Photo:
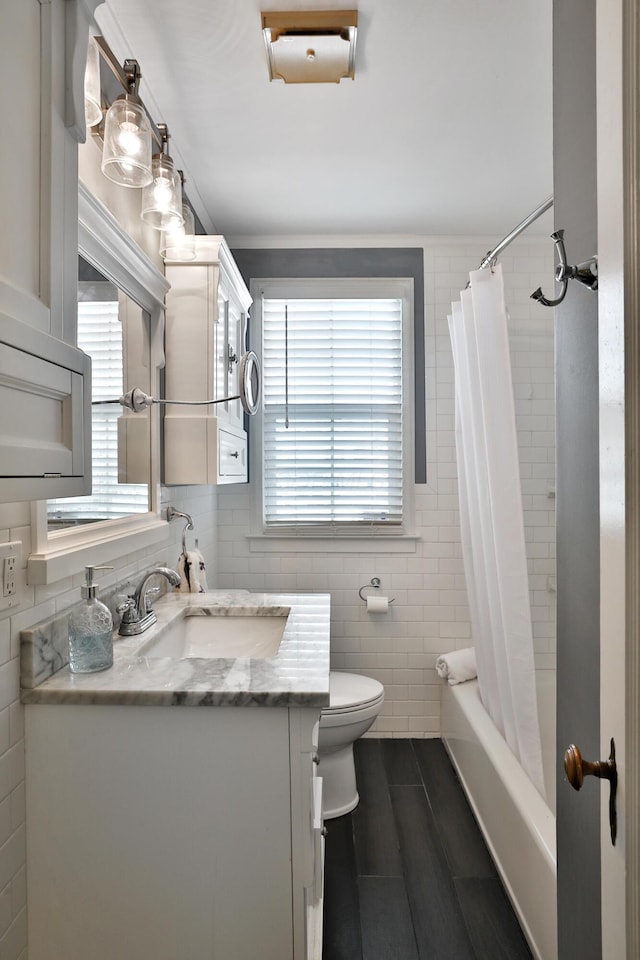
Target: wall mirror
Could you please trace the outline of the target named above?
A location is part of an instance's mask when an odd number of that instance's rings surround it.
[[[93,490],[91,496],[40,502],[34,505],[35,547],[28,560],[29,583],[47,583],[81,571],[85,563],[107,562],[135,549],[142,549],[166,537],[166,525],[159,517],[159,416],[153,407],[138,415],[105,400],[115,400],[134,385],[153,395],[159,394],[159,369],[163,365],[164,297],[169,286],[163,275],[99,200],[81,182],[79,186],[79,272],[78,345],[92,355],[92,415]]]
[[[124,393],[126,374],[133,374],[135,383],[149,379],[150,365],[148,327],[148,316],[140,306],[80,254],[78,260],[77,346],[92,358],[92,414],[91,423],[92,471],[92,494],[87,496],[51,499],[47,501],[47,524],[49,532],[66,528],[147,513],[150,509],[149,486],[151,461],[148,424],[136,434],[142,449],[134,451],[136,456],[128,456],[128,431],[121,406],[113,401]]]

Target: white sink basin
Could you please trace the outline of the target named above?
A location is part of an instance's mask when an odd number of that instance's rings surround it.
[[[225,658],[252,658],[263,659],[275,656],[278,651],[290,611],[290,607],[274,606],[253,608],[213,607],[189,608],[140,648],[138,655],[149,658],[170,658],[177,659],[200,658],[210,659]]]

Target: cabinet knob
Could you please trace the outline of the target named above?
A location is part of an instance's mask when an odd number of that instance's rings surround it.
[[[316,763],[316,765],[320,763],[320,758],[317,752],[312,753],[312,760],[315,765]]]
[[[237,459],[239,456],[239,452],[237,451],[235,451],[228,454],[232,457]]]
[[[325,826],[324,825],[321,829],[321,834],[324,838],[325,837],[328,835],[328,828]]]

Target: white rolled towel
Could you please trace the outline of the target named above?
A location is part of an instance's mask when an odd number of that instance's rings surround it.
[[[465,648],[440,655],[436,661],[435,667],[439,678],[446,679],[451,686],[477,677],[476,657],[474,648]]]

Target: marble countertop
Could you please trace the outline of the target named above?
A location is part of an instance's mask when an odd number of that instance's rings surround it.
[[[158,622],[138,637],[121,637],[114,633],[114,665],[107,670],[90,674],[73,674],[66,664],[41,682],[39,667],[47,658],[46,631],[36,629],[23,633],[23,678],[21,701],[28,704],[100,704],[194,706],[323,706],[329,703],[329,640],[330,596],[323,594],[276,594],[241,591],[209,591],[204,594],[169,593],[154,604]],[[232,614],[239,615],[245,609],[253,613],[260,607],[286,606],[290,611],[278,651],[274,657],[225,659],[146,657],[140,650],[168,629],[172,622],[189,608],[215,607],[220,616],[220,608],[232,608]],[[31,663],[31,680],[24,681]]]

